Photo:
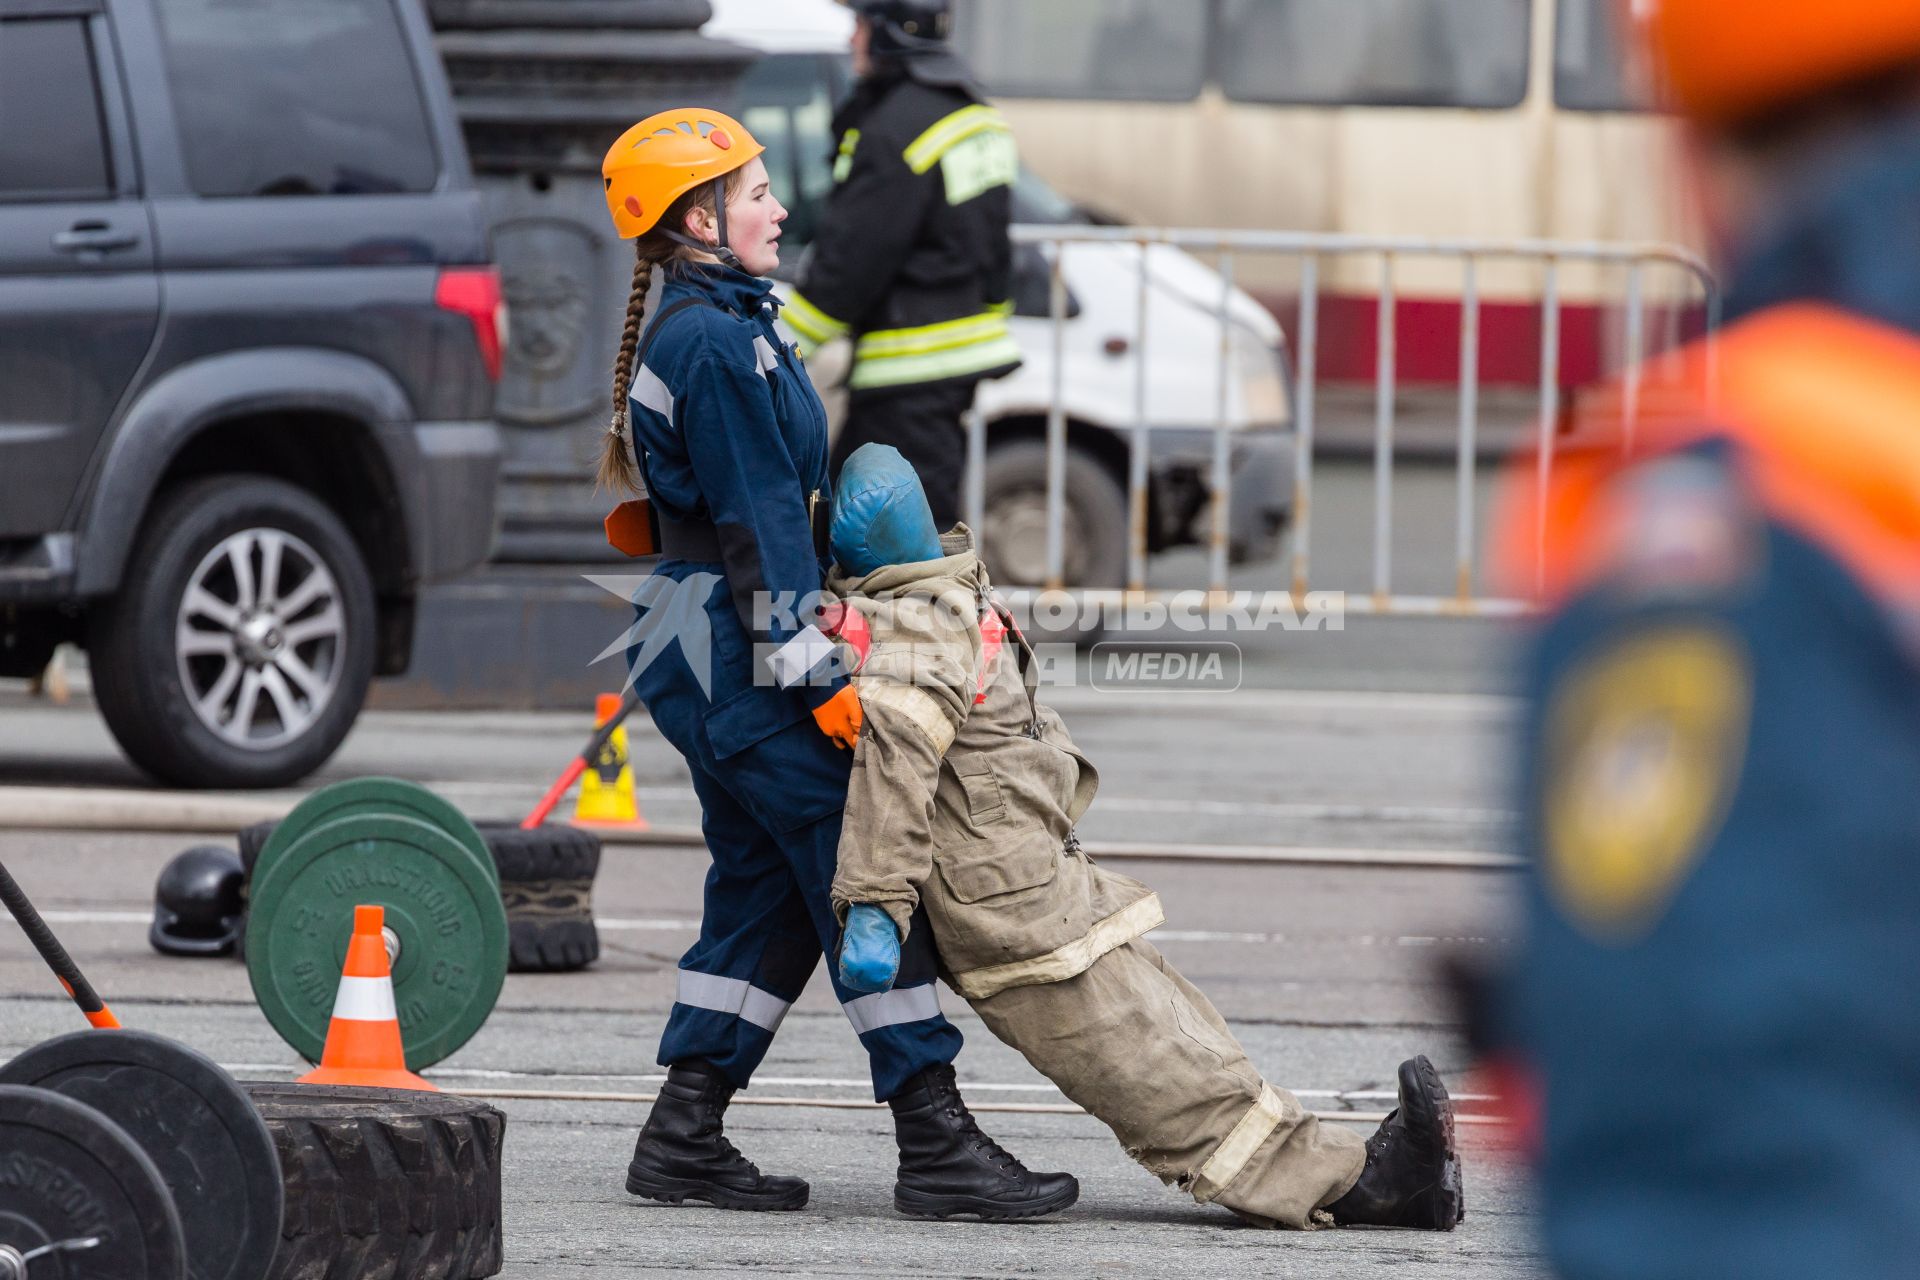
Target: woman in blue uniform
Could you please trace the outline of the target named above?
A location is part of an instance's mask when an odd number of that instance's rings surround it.
[[[827,419],[795,352],[777,336],[771,283],[785,211],[771,192],[759,145],[738,122],[715,111],[679,108],[641,120],[614,144],[603,166],[606,199],[619,235],[636,240],[636,261],[599,478],[612,489],[646,493],[657,521],[663,557],[639,603],[646,640],[629,650],[634,682],[658,729],[687,760],[711,856],[700,938],[684,956],[658,1059],[669,1071],[628,1170],[629,1191],[673,1204],[691,1198],[736,1209],[799,1209],[809,1197],[804,1180],[763,1175],[722,1136],[723,1111],[766,1053],[775,1030],[839,931],[828,897],[861,715],[854,687],[833,668],[831,643],[802,611],[823,586],[812,516],[827,512]],[[1068,1206],[1078,1193],[1070,1175],[1031,1173],[979,1131],[955,1091],[951,1064],[962,1038],[939,1011],[929,930],[913,929],[894,989],[869,995],[833,986],[869,1057],[876,1099],[893,1101],[902,1170],[948,1183],[954,1212],[1022,1218]],[[663,282],[652,329],[640,340],[656,267]]]

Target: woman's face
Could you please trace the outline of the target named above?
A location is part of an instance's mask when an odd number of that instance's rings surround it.
[[[759,276],[769,275],[779,265],[778,240],[787,211],[772,194],[765,165],[757,156],[744,168],[742,180],[726,206],[728,244],[747,272]],[[710,244],[717,244],[718,228],[714,216],[703,208],[690,211],[688,218],[689,229],[696,238]]]

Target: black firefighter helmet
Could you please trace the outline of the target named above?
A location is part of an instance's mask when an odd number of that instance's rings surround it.
[[[229,953],[236,945],[242,922],[244,869],[236,851],[219,845],[198,845],[180,852],[164,867],[156,883],[154,916],[149,935],[151,946],[163,953],[175,955],[213,955]]]
[[[871,25],[872,33],[872,52],[879,57],[908,57],[919,54],[945,53],[951,28],[951,0],[846,0],[852,10]]]

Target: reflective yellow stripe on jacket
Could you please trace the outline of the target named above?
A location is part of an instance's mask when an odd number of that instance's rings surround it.
[[[982,105],[971,105],[942,118],[924,131],[904,152],[905,161],[915,174],[924,174],[940,161],[951,148],[970,137],[988,130],[1009,131],[1006,121],[996,109]]]
[[[842,138],[838,146],[832,174],[835,185],[845,181],[851,171],[855,152],[860,138],[860,131],[856,128],[849,128]]]
[[[786,323],[795,335],[803,356],[809,356],[821,345],[848,332],[850,325],[825,313],[798,292],[793,291],[782,309],[780,318]]]
[[[860,336],[855,347],[855,363],[848,385],[855,390],[905,385],[973,374],[1020,363],[1022,353],[1009,331],[1005,314],[990,310],[970,317],[911,328],[871,331]]]
[[[994,188],[1013,185],[1017,178],[1019,165],[1018,149],[1005,119],[994,109],[983,105],[972,105],[948,115],[927,129],[907,147],[902,157],[914,174],[925,174],[939,164],[948,205],[960,205]]]

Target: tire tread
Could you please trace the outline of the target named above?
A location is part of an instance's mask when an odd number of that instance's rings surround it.
[[[269,1280],[466,1280],[498,1274],[503,1266],[500,1163],[506,1117],[491,1105],[441,1094],[423,1095],[396,1090],[253,1083],[242,1083],[261,1110],[280,1156],[287,1191],[280,1246]]]

